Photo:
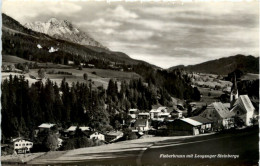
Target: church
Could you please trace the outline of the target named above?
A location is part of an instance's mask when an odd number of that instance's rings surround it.
[[[236,117],[237,116],[240,117],[244,122],[246,126],[248,126],[252,125],[252,122],[251,122],[254,117],[255,108],[254,107],[248,95],[239,95],[238,92],[236,78],[236,76],[235,75],[233,82],[233,86],[231,90],[230,101],[230,112],[234,113]]]

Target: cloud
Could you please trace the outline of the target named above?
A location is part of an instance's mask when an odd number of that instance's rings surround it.
[[[119,5],[114,9],[109,9],[106,11],[106,15],[113,18],[122,20],[127,19],[135,19],[139,17],[137,14],[131,11],[124,8],[123,6]]]
[[[22,23],[24,24],[24,23],[28,22],[28,19],[35,18],[46,14],[54,16],[61,15],[68,16],[75,13],[79,12],[82,8],[81,6],[76,4],[72,2],[64,1],[12,1],[4,0],[2,6],[2,11],[6,14],[16,19]]]
[[[259,19],[258,21],[259,11],[258,2],[239,2],[235,3],[223,2],[197,2],[172,5],[168,3],[141,3],[136,2],[130,3],[125,3],[117,2],[109,4],[105,2],[83,2],[61,1],[64,3],[52,1],[47,3],[43,2],[19,1],[19,3],[10,1],[4,1],[3,6],[3,12],[5,12],[19,21],[23,22],[48,20],[51,17],[55,17],[69,20],[74,24],[78,25],[80,29],[87,32],[95,39],[112,50],[124,52],[133,58],[140,59],[165,68],[176,65],[184,64],[186,65],[198,63],[222,57],[240,54],[250,54],[258,56],[259,46]]]
[[[121,24],[120,22],[112,21],[105,20],[104,18],[99,18],[99,19],[91,21],[92,22],[85,22],[77,23],[81,26],[85,26],[86,25],[98,27],[117,27],[121,25]]]
[[[143,40],[151,38],[154,34],[154,32],[150,31],[145,31],[141,30],[131,29],[132,30],[123,31],[118,33],[118,37],[119,36],[122,38],[124,38],[128,40]]]

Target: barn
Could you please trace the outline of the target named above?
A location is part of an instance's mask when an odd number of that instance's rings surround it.
[[[168,123],[167,127],[168,135],[172,136],[189,135],[198,135],[200,133],[199,131],[201,127],[203,124],[199,122],[189,118],[185,118],[183,119],[177,119],[172,122]]]

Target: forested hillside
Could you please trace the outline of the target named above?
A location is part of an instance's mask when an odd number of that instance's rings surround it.
[[[238,69],[246,73],[255,73],[255,74],[259,73],[259,57],[250,56],[240,55],[235,55],[237,56],[233,56],[227,57],[205,62],[200,64],[195,65],[183,66],[178,66],[170,68],[169,70],[173,70],[174,69],[179,68],[187,70],[194,72],[199,72],[213,74],[226,75],[231,72],[232,72],[237,69]]]

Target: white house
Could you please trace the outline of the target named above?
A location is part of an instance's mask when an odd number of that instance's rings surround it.
[[[152,120],[163,121],[164,121],[165,118],[171,117],[170,113],[168,112],[168,108],[166,107],[160,107],[156,109],[152,109],[150,112],[150,116]]]
[[[52,127],[56,125],[55,124],[47,123],[43,123],[39,126],[37,127],[41,130],[39,131],[48,130]]]
[[[129,109],[128,114],[129,116],[130,114],[131,118],[135,119],[136,118],[137,118],[138,109]]]
[[[95,132],[90,135],[90,139],[94,139],[103,140],[104,141],[105,140],[105,136],[102,134],[98,132]]]
[[[148,119],[137,119],[134,123],[134,128],[131,130],[134,132],[139,131],[137,132],[141,132],[148,131],[150,127],[150,125]]]
[[[33,142],[29,141],[28,139],[24,139],[24,138],[19,137],[17,138],[12,140],[12,141],[14,145],[14,150],[18,153],[23,153],[30,152],[30,150],[33,146]]]
[[[229,111],[232,112],[239,117],[244,121],[246,126],[248,126],[252,125],[251,120],[254,116],[254,113],[255,109],[251,101],[248,96],[249,95],[240,95],[234,104],[233,108]]]

